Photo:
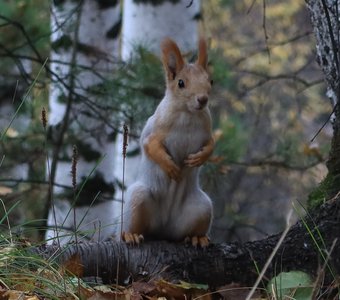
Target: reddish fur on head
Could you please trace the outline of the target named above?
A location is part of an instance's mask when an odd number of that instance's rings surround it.
[[[166,75],[167,80],[170,81],[174,80],[177,74],[184,68],[185,62],[179,49],[177,45],[174,41],[169,38],[165,38],[161,44],[162,56],[162,60]],[[195,64],[202,67],[205,70],[207,70],[207,64],[208,60],[207,51],[207,47],[205,39],[200,38],[198,48],[198,56],[197,60]]]
[[[177,105],[177,108],[186,106],[192,112],[204,109],[208,102],[208,96],[211,86],[211,82],[209,79],[209,75],[207,71],[207,63],[208,59],[207,52],[207,46],[205,41],[202,37],[199,41],[198,50],[198,58],[194,64],[187,64],[182,56],[178,46],[173,40],[167,38],[161,43],[162,55],[162,60],[166,76],[167,90],[173,99],[177,99],[173,103]]]
[[[198,58],[196,62],[196,64],[200,65],[201,66],[206,70],[207,68],[207,63],[208,59],[207,52],[207,46],[205,41],[202,37],[199,42]]]
[[[183,67],[185,63],[182,56],[180,51],[176,43],[172,40],[168,38],[167,38],[162,42],[161,46],[162,52],[162,61],[166,72],[167,80],[174,80],[175,77],[178,73]]]

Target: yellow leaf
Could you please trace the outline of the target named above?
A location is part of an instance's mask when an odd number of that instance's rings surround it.
[[[0,186],[0,196],[4,196],[13,192],[13,189],[5,186]]]
[[[8,263],[12,261],[14,256],[12,253],[15,249],[14,245],[9,245],[9,246],[1,248],[0,251],[0,268],[3,267],[5,267]]]
[[[213,135],[215,142],[216,142],[221,139],[222,135],[223,137],[223,133],[222,129],[216,129],[215,131],[214,129]]]
[[[83,277],[84,266],[83,265],[81,261],[80,257],[78,253],[74,253],[66,262],[63,263],[61,273],[64,273],[65,271],[68,273],[70,273],[80,278]]]
[[[322,161],[323,159],[322,155],[319,148],[317,144],[313,144],[309,145],[310,144],[304,144],[303,151],[303,153],[307,156],[312,156],[316,157],[319,161]]]
[[[10,291],[5,292],[3,296],[4,296],[4,299],[13,300],[24,299],[24,292],[12,290],[8,290]]]
[[[19,135],[18,131],[10,127],[11,128],[8,128],[6,132],[6,136],[11,137],[9,138],[14,138],[18,136]]]

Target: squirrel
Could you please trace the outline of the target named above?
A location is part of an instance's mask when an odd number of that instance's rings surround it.
[[[140,138],[141,151],[142,153],[139,173],[136,181],[128,188],[126,193],[125,216],[123,226],[122,240],[129,244],[138,244],[146,238],[155,239],[163,239],[171,241],[189,241],[195,246],[207,247],[209,243],[208,233],[211,225],[212,215],[212,202],[208,195],[199,186],[199,173],[200,167],[209,157],[213,151],[214,145],[210,112],[208,106],[208,97],[212,84],[207,69],[207,47],[204,39],[200,39],[197,62],[191,64],[186,63],[177,45],[173,40],[167,38],[161,43],[162,59],[166,81],[166,88],[165,95],[153,114],[147,121]]]

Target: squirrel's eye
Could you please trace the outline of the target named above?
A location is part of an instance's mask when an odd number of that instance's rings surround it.
[[[213,82],[215,81],[211,80],[210,81],[211,86],[215,83]]]
[[[184,81],[181,79],[179,79],[178,84],[179,89],[180,88],[184,88],[185,86]]]

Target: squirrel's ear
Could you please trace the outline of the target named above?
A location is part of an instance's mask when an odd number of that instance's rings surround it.
[[[176,43],[172,40],[168,38],[167,38],[162,42],[161,46],[162,54],[162,60],[166,74],[168,80],[174,80],[178,72],[182,69],[184,65],[184,61],[180,51]]]
[[[200,65],[201,66],[205,69],[207,69],[208,58],[207,53],[207,47],[205,39],[201,38],[200,38],[199,42],[198,53],[198,58],[196,62],[196,64]]]

